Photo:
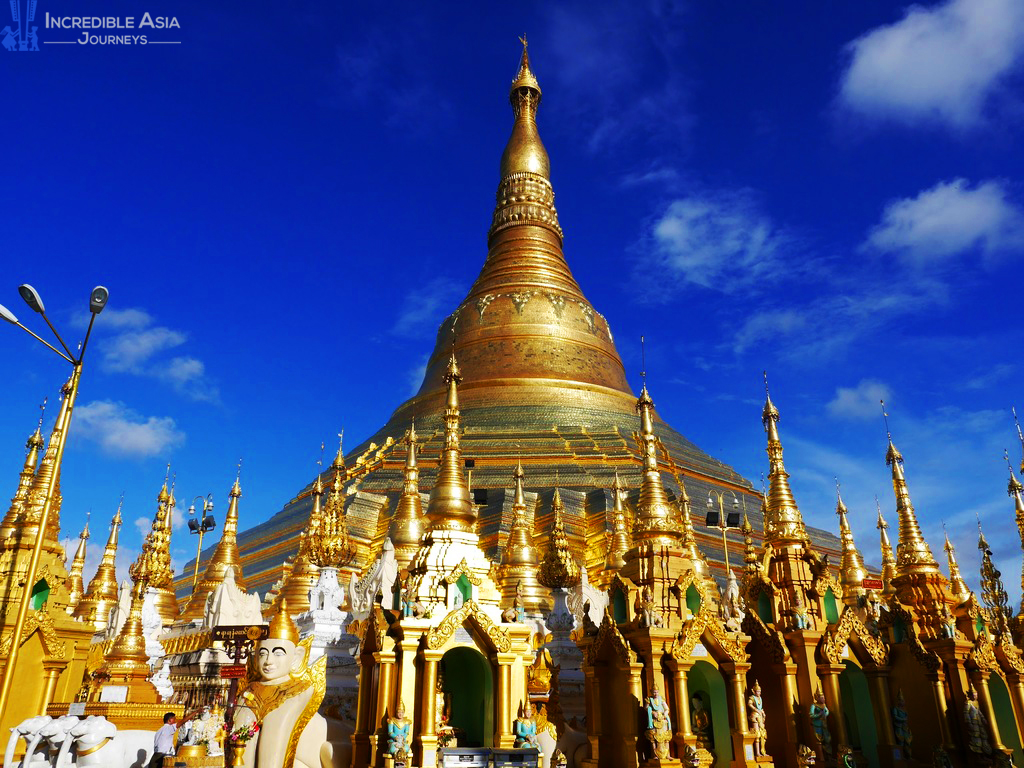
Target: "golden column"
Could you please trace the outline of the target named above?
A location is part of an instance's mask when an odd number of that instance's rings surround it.
[[[57,439],[52,471],[47,479],[42,506],[39,516],[38,530],[28,567],[27,577],[13,630],[10,654],[4,666],[3,676],[0,682],[0,720],[4,719],[11,691],[11,684],[20,651],[21,639],[31,598],[31,587],[35,582],[41,552],[47,535],[51,511],[55,505],[57,495],[56,491],[71,417],[78,390],[84,356],[95,319],[105,306],[108,298],[108,290],[100,285],[94,288],[90,297],[91,316],[86,333],[76,359],[46,317],[43,303],[36,290],[27,284],[19,287],[19,292],[33,310],[42,315],[64,349],[63,353],[19,323],[16,317],[4,307],[0,306],[0,317],[24,330],[72,364],[72,374],[62,390],[63,397],[57,419],[58,431],[55,426],[54,435]]]

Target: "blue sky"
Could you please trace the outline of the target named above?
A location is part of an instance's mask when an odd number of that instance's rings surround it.
[[[269,518],[311,477],[322,440],[332,447],[342,426],[355,445],[416,388],[438,324],[465,293],[483,261],[500,155],[512,123],[506,96],[525,31],[544,97],[538,122],[549,153],[567,257],[587,296],[608,319],[635,387],[639,385],[639,335],[647,337],[648,382],[661,414],[681,432],[755,481],[767,465],[759,416],[768,369],[797,500],[811,524],[835,529],[833,478],[839,474],[861,548],[877,562],[874,495],[895,523],[878,399],[885,396],[917,510],[939,558],[945,520],[969,580],[977,582],[976,513],[980,515],[1016,603],[1020,554],[1001,452],[1020,458],[1009,407],[1021,401],[1020,259],[1024,256],[1024,159],[1018,149],[1024,108],[1024,7],[1016,0],[955,0],[904,7],[897,4],[548,3],[470,4],[194,3],[40,0],[38,15],[176,16],[181,29],[149,32],[152,40],[180,40],[180,45],[54,45],[82,31],[40,29],[41,52],[0,52],[7,104],[1,301],[41,331],[14,289],[23,281],[39,288],[58,327],[79,337],[90,287],[105,283],[112,293],[89,350],[64,476],[64,529],[72,538],[93,511],[89,577],[122,490],[126,495],[121,578],[152,516],[167,461],[172,462],[182,509],[194,495],[213,493],[222,518],[239,456],[243,458],[242,526]],[[6,373],[0,385],[0,465],[12,494],[39,400],[57,392],[64,370],[60,359],[8,326],[0,338]],[[179,528],[172,544],[179,568],[196,546]]]

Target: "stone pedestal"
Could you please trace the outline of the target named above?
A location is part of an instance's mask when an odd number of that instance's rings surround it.
[[[301,637],[313,636],[309,662],[311,664],[323,656],[327,656],[326,692],[322,708],[327,715],[346,722],[355,720],[359,669],[356,658],[359,645],[359,638],[349,633],[348,628],[352,620],[352,614],[338,610],[316,610],[300,614],[296,621]]]
[[[547,630],[552,636],[552,640],[545,646],[552,658],[552,662],[560,668],[558,676],[558,701],[565,723],[572,722],[583,723],[586,711],[582,652],[570,637],[576,620],[567,607],[568,592],[563,589],[553,589],[551,593],[555,608],[546,618],[545,625]]]

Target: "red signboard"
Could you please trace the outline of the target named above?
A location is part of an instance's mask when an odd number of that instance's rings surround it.
[[[863,578],[862,585],[864,589],[881,590],[883,587],[883,581],[879,579]]]
[[[226,665],[220,669],[220,676],[223,678],[241,678],[245,676],[246,672],[246,665],[242,664],[238,664],[234,665]]]

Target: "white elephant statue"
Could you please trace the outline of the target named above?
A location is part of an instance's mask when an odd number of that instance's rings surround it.
[[[115,725],[101,716],[90,716],[76,724],[71,731],[76,752],[75,765],[79,768],[88,768],[92,766],[107,768],[146,768],[152,755],[154,740],[154,732],[138,730],[119,731]],[[57,765],[61,765],[72,743],[72,739],[65,739],[58,756]]]
[[[50,758],[60,754],[59,750],[64,743],[73,739],[70,735],[71,730],[80,722],[78,716],[66,715],[52,720],[41,728],[34,737],[38,740],[40,739],[46,742],[47,765],[71,765],[71,760],[69,755],[64,763],[50,763]]]
[[[41,729],[53,720],[52,716],[40,715],[27,719],[11,729],[11,735],[8,742],[3,765],[15,768],[17,764],[27,767],[34,762],[40,765],[48,765],[50,761],[42,756],[38,760],[34,760],[35,756],[34,751],[39,741],[34,737]],[[28,747],[24,760],[19,764],[14,763],[14,754],[16,750],[18,741],[24,738]]]

